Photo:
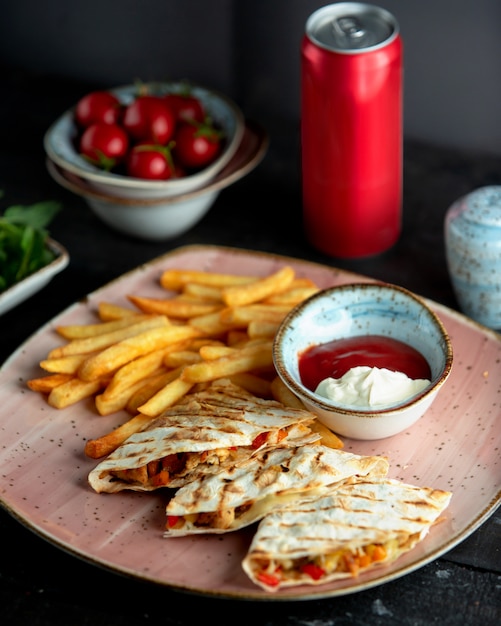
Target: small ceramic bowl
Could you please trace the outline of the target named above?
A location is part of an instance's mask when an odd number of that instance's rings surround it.
[[[225,137],[224,149],[216,160],[204,169],[184,177],[165,181],[141,179],[104,171],[82,158],[75,148],[74,141],[78,133],[74,118],[74,110],[70,109],[54,122],[45,134],[43,142],[47,156],[56,164],[86,181],[93,189],[112,196],[145,200],[155,198],[164,198],[194,191],[209,183],[233,157],[242,139],[245,127],[244,117],[239,107],[230,99],[218,92],[196,85],[191,85],[191,93],[201,101],[207,113],[224,133]],[[177,93],[186,88],[184,83],[156,83],[144,85],[154,94]],[[110,90],[125,104],[130,103],[137,94],[137,85],[128,85]]]
[[[322,290],[294,308],[283,321],[275,337],[273,349],[274,363],[279,376],[291,391],[300,398],[306,407],[318,415],[318,419],[339,435],[355,439],[374,440],[392,436],[408,428],[422,417],[433,401],[450,374],[453,359],[452,346],[446,330],[437,316],[424,301],[403,288],[385,283],[353,283]],[[394,405],[376,409],[337,404],[306,387],[301,378],[299,368],[299,357],[308,348],[338,339],[374,335],[387,337],[400,341],[417,350],[427,361],[432,374],[429,385],[412,398]]]
[[[52,178],[62,186],[85,199],[90,208],[102,221],[115,230],[139,239],[154,241],[169,240],[186,232],[205,216],[222,190],[246,175],[258,165],[266,153],[268,145],[268,136],[265,130],[256,123],[247,122],[243,137],[235,153],[228,163],[214,178],[210,183],[198,189],[172,197],[140,199],[115,197],[96,190],[85,180],[67,170],[48,158],[47,167]]]

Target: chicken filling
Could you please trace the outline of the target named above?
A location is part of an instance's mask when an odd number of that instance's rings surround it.
[[[192,528],[204,529],[202,528],[213,529],[226,530],[230,528],[234,522],[251,508],[253,501],[248,502],[235,508],[229,508],[212,512],[205,512],[190,514],[183,516],[169,515],[167,519],[167,524],[166,526],[168,530],[178,530],[184,528],[185,524],[190,524]]]
[[[258,435],[250,446],[246,446],[230,448],[220,448],[199,452],[186,452],[171,454],[157,460],[152,461],[140,467],[122,470],[114,470],[110,472],[113,478],[130,484],[154,487],[168,486],[173,478],[180,478],[188,475],[196,469],[199,465],[220,466],[237,458],[238,451],[244,450],[255,451],[266,445],[272,445],[279,442],[287,436],[288,432],[284,428],[276,431],[265,432]]]

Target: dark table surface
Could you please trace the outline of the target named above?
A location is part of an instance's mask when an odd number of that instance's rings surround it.
[[[51,122],[94,86],[48,76],[35,76],[5,66],[0,103],[0,189],[4,194],[0,207],[56,199],[65,207],[51,226],[51,235],[70,251],[70,266],[37,294],[1,317],[0,364],[40,326],[77,300],[125,272],[168,251],[189,244],[215,244],[276,253],[318,262],[398,284],[452,308],[458,309],[446,269],[443,236],[443,216],[453,200],[482,185],[501,184],[501,157],[457,152],[409,140],[405,141],[403,231],[398,243],[383,255],[361,260],[330,259],[313,249],[302,235],[298,135],[297,125],[275,120],[257,120],[269,130],[270,144],[265,160],[249,175],[223,191],[206,217],[184,236],[160,243],[142,241],[113,232],[92,214],[83,200],[57,185],[46,171],[42,137]],[[329,599],[292,602],[250,602],[191,595],[134,580],[98,568],[64,552],[34,534],[0,508],[0,534],[2,541],[0,564],[0,623],[4,625],[63,625],[124,626],[142,624],[188,625],[205,618],[230,625],[241,619],[248,623],[268,625],[358,625],[501,624],[501,513],[499,509],[467,539],[439,559],[395,581],[354,594]]]

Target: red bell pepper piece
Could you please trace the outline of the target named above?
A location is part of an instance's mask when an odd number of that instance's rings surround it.
[[[308,563],[301,566],[301,571],[306,574],[310,576],[314,580],[318,580],[325,575],[325,570],[319,566],[313,563]]]

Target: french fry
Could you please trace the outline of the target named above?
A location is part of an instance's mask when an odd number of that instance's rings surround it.
[[[319,287],[300,287],[287,290],[281,293],[275,294],[263,300],[263,303],[268,304],[273,304],[284,305],[293,307],[319,291]]]
[[[215,312],[222,308],[223,304],[197,300],[184,300],[180,298],[167,298],[163,299],[153,298],[147,298],[134,295],[128,295],[129,300],[145,313],[158,314],[179,319],[186,319]]]
[[[247,330],[248,336],[251,338],[274,338],[278,329],[280,326],[280,322],[276,322],[260,320],[253,320],[248,323]]]
[[[138,314],[133,316],[128,316],[101,323],[93,324],[58,326],[56,326],[56,332],[67,340],[79,339],[107,333],[124,328],[128,327],[132,324],[144,320],[151,319],[151,316],[146,314]]]
[[[75,375],[68,373],[55,373],[32,379],[27,381],[27,385],[31,390],[42,393],[48,394],[55,388],[73,379]]]
[[[170,325],[168,319],[164,316],[158,315],[138,322],[117,330],[104,334],[73,340],[62,346],[54,349],[49,354],[49,358],[58,358],[64,356],[94,352],[105,349],[125,339],[130,338],[148,330],[161,328],[165,328]]]
[[[236,342],[231,345],[210,345],[200,346],[199,353],[203,360],[212,360],[233,354],[240,349],[263,344],[264,341],[268,345],[269,339],[258,338],[256,339],[250,339],[246,333]]]
[[[118,342],[85,360],[79,368],[78,375],[83,380],[89,381],[97,379],[114,372],[123,365],[142,355],[164,348],[171,344],[200,335],[197,330],[187,325],[183,326],[170,325],[164,327],[151,329]]]
[[[239,349],[237,348],[224,345],[220,346],[214,346],[208,345],[200,347],[199,354],[200,358],[204,360],[212,360],[220,358],[234,353]]]
[[[103,392],[95,397],[95,403],[98,413],[102,416],[110,415],[126,408],[130,399],[134,393],[144,387],[145,382],[144,378],[131,383],[128,386],[117,389],[112,393],[108,393],[108,386],[106,386]],[[164,369],[162,370],[158,370],[158,375],[163,374],[167,371]]]
[[[224,335],[231,329],[236,326],[229,323],[227,323],[221,319],[222,311],[216,311],[216,312],[191,318],[188,322],[192,327],[196,328],[204,334],[204,335],[212,337],[219,337]]]
[[[229,377],[233,383],[245,389],[256,396],[263,398],[272,398],[271,389],[271,383],[269,380],[248,372],[241,372],[243,373],[235,374]]]
[[[164,364],[165,351],[161,349],[155,350],[130,361],[118,369],[113,375],[109,383],[103,393],[105,399],[111,399],[115,395],[119,395],[125,390],[153,373],[158,371]]]
[[[269,338],[265,337],[250,338],[247,333],[247,338],[242,338],[238,343],[234,343],[232,347],[241,349],[242,348],[248,348],[252,346],[256,346],[265,344],[271,346],[273,342],[273,340]]]
[[[143,381],[143,385],[133,392],[130,397],[125,408],[128,413],[135,414],[138,412],[138,407],[144,404],[159,391],[165,386],[180,375],[183,367],[179,367],[172,370],[159,374],[150,376]]]
[[[296,277],[292,282],[289,287],[289,289],[308,288],[314,287],[318,289],[318,285],[311,278],[303,277]]]
[[[124,409],[132,417],[113,431],[87,442],[84,453],[91,458],[101,458],[120,446],[130,435],[143,429],[157,416],[189,394],[206,388],[213,380],[226,377],[255,396],[276,399],[286,405],[304,407],[276,375],[272,354],[272,341],[282,320],[296,304],[319,289],[311,279],[296,277],[292,267],[286,266],[267,276],[244,276],[206,271],[170,269],[163,272],[159,281],[162,288],[176,293],[173,297],[153,298],[132,294],[126,296],[132,308],[104,301],[97,304],[98,323],[60,325],[55,330],[68,343],[52,350],[39,364],[49,374],[26,382],[29,388],[47,394],[47,402],[56,408],[63,408],[93,395],[97,412],[104,416]],[[313,428],[319,431],[326,446],[342,447],[343,442],[320,422],[315,421]]]
[[[217,304],[218,307],[222,307],[223,305],[222,301],[215,302],[213,299],[209,299],[188,293],[183,289],[183,291],[177,294],[172,300],[178,302],[187,302],[194,303],[211,305],[213,306]],[[203,285],[198,287],[204,287]]]
[[[164,359],[164,364],[169,368],[173,368],[186,365],[200,362],[202,358],[199,352],[195,351],[187,350],[181,350],[183,351],[178,351],[167,354]]]
[[[79,378],[74,377],[52,389],[48,396],[48,404],[53,407],[59,409],[63,409],[95,394],[107,383],[102,380],[97,380],[89,382],[80,380]]]
[[[271,382],[271,391],[273,398],[287,406],[294,408],[305,409],[305,407],[301,400],[289,389],[278,375],[273,378]]]
[[[191,270],[168,269],[161,274],[160,283],[163,288],[174,291],[181,291],[184,285],[188,283],[193,283],[218,287],[224,287],[234,285],[239,285],[252,282],[257,278],[249,276],[241,276],[230,274]]]
[[[324,445],[336,449],[340,449],[344,447],[344,442],[332,431],[325,425],[317,419],[310,425],[311,430],[321,435],[321,439],[320,442]]]
[[[246,306],[260,301],[275,294],[279,293],[287,289],[295,277],[295,273],[292,267],[286,266],[270,275],[248,284],[225,287],[222,291],[223,301],[230,307],[237,307]]]
[[[132,317],[140,314],[138,311],[112,303],[106,302],[98,302],[98,308],[97,313],[99,318],[104,322],[109,321],[120,319],[126,317]]]
[[[186,348],[190,350],[197,351],[202,347],[207,345],[214,346],[222,346],[226,345],[224,342],[218,339],[214,339],[209,337],[202,337],[198,338],[187,341]]]
[[[258,369],[267,367],[273,364],[271,342],[267,342],[256,346],[252,346],[238,350],[233,353],[211,361],[203,361],[199,363],[186,366],[181,374],[181,378],[187,382],[197,383],[202,382],[206,382],[244,372],[251,372]]]
[[[167,347],[164,352],[164,365],[171,368],[199,361],[200,359],[199,351],[201,347],[209,345],[212,346],[226,346],[222,341],[204,337],[192,339]]]
[[[290,306],[255,304],[238,307],[230,307],[221,311],[220,316],[221,322],[230,325],[237,327],[246,327],[251,322],[255,320],[280,323],[290,311]]]
[[[55,358],[44,359],[39,363],[40,367],[46,371],[54,373],[76,374],[80,365],[90,355],[86,354],[79,354],[75,355],[72,355]]]
[[[153,417],[159,415],[168,408],[172,406],[188,393],[195,383],[184,380],[178,377],[167,384],[154,395],[144,404],[138,407],[138,411],[143,414]]]
[[[216,286],[206,285],[194,283],[186,283],[182,288],[182,293],[184,294],[193,296],[202,299],[222,303],[222,293],[221,288]]]
[[[90,458],[97,459],[109,454],[125,441],[128,437],[144,428],[151,421],[150,417],[142,414],[138,414],[124,423],[120,426],[99,438],[87,441],[84,448],[85,454]]]

